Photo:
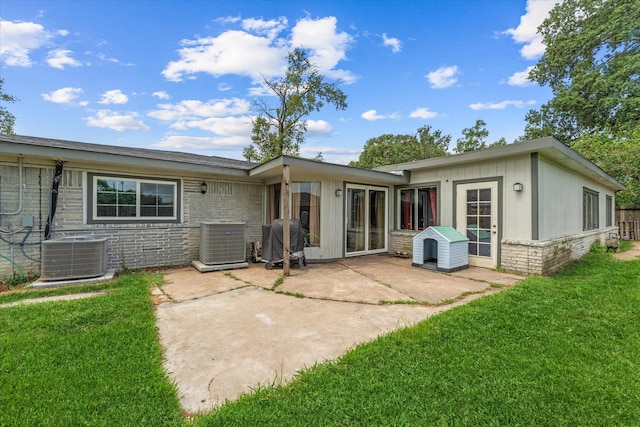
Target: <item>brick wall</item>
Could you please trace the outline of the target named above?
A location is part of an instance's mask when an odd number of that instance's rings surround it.
[[[414,232],[394,231],[389,233],[389,241],[388,250],[390,254],[394,255],[411,256],[413,252],[413,237],[418,233]]]
[[[529,274],[551,275],[568,266],[574,261],[585,255],[594,243],[604,245],[610,233],[617,233],[617,227],[610,227],[606,229],[589,231],[577,235],[567,236],[547,241],[515,240],[504,239],[501,243],[501,267],[506,271]],[[412,240],[416,233],[394,231],[389,234],[389,254],[397,255],[406,251],[408,256],[412,256]]]
[[[108,238],[108,267],[119,270],[125,267],[134,269],[146,267],[184,265],[199,257],[200,225],[201,221],[242,221],[246,223],[246,251],[249,256],[252,241],[260,239],[263,214],[263,185],[259,183],[243,183],[214,180],[207,181],[209,191],[203,195],[200,190],[201,179],[183,179],[182,209],[183,221],[176,224],[84,224],[83,213],[84,205],[83,170],[65,169],[60,183],[57,209],[54,218],[51,238],[84,235]],[[0,228],[2,235],[0,242],[0,278],[23,274],[39,274],[40,244],[44,237],[44,230],[48,215],[53,167],[42,167],[25,163],[23,170],[23,206],[18,214],[0,216]],[[19,169],[17,165],[0,165],[0,212],[12,213],[19,208]],[[33,228],[22,227],[24,216],[33,217]]]
[[[574,261],[585,255],[595,242],[603,246],[610,233],[615,233],[617,229],[614,226],[606,229],[590,231],[575,235],[563,237],[547,241],[512,240],[506,239],[501,242],[501,266],[504,270],[528,274],[551,275],[568,266]]]

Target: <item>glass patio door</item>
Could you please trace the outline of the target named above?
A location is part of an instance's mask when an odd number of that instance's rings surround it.
[[[383,252],[387,251],[388,219],[387,215],[388,207],[387,189],[365,186],[348,186],[346,193],[346,255],[360,255],[372,253]]]
[[[457,229],[469,238],[468,252],[469,256],[469,264],[482,267],[493,268],[497,267],[498,233],[498,183],[490,182],[457,185]]]

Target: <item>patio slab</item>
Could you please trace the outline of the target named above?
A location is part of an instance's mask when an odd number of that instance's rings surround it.
[[[336,359],[354,346],[472,300],[508,287],[496,288],[490,283],[513,282],[521,278],[483,269],[466,271],[467,277],[441,273],[414,267],[409,260],[385,256],[369,256],[322,264],[311,264],[304,269],[292,268],[290,276],[284,278],[281,270],[266,270],[263,264],[250,264],[249,268],[202,273],[191,267],[172,270],[165,274],[166,281],[154,293],[158,330],[165,357],[165,367],[176,384],[182,406],[188,413],[205,412],[216,406],[250,391],[258,385],[290,380],[298,371],[324,361]]]

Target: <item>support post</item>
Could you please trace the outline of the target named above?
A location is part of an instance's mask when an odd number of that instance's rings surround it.
[[[290,272],[290,165],[283,165],[283,175],[281,187],[281,194],[283,205],[283,259],[283,270],[284,276],[289,276]]]

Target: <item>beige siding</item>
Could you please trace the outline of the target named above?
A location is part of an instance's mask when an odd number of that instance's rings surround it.
[[[606,222],[606,196],[614,196],[612,192],[604,187],[575,173],[562,168],[544,159],[539,159],[539,239],[544,240],[583,232],[583,188],[585,187],[598,193],[599,211],[599,228],[605,228]]]
[[[433,169],[426,171],[413,171],[411,177],[411,185],[418,185],[422,183],[440,182],[440,225],[453,225],[454,219],[454,196],[453,182],[458,181],[481,180],[487,178],[502,178],[502,204],[503,208],[501,214],[502,221],[501,228],[503,238],[527,239],[531,238],[532,223],[531,218],[531,162],[529,154],[517,157],[495,160],[448,168]],[[524,189],[521,193],[512,190],[514,182],[519,182],[524,185]]]

